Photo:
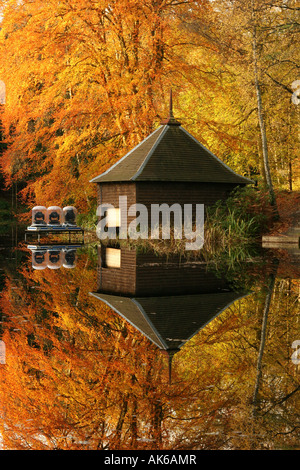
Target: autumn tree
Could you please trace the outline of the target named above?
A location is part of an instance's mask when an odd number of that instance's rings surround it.
[[[33,2],[25,0],[21,5],[17,2],[8,2],[3,10],[3,19],[1,31],[1,53],[6,59],[1,64],[0,73],[7,85],[7,101],[4,120],[9,148],[2,160],[2,167],[8,182],[17,180],[23,183],[23,198],[45,204],[76,202],[80,207],[89,208],[95,197],[92,186],[86,185],[89,179],[112,164],[148,134],[159,122],[168,106],[168,94],[171,84],[188,80],[187,75],[192,65],[186,62],[185,55],[192,41],[179,26],[179,18],[184,11],[197,10],[199,16],[209,9],[209,2],[146,1],[140,2],[130,0],[86,2],[79,0],[42,2],[37,0]]]
[[[270,2],[258,1],[245,3],[238,1],[214,2],[214,20],[218,26],[214,40],[217,52],[209,57],[208,75],[214,85],[209,89],[203,84],[198,89],[199,108],[193,108],[194,97],[190,92],[185,107],[185,114],[190,116],[189,124],[197,136],[205,143],[232,168],[266,184],[269,188],[272,200],[274,200],[274,187],[296,189],[300,183],[296,171],[297,164],[299,121],[299,107],[292,102],[292,85],[299,72],[298,62],[297,38],[299,31],[297,19],[297,8],[295,2]],[[200,52],[195,50],[190,60],[203,63],[204,59]]]

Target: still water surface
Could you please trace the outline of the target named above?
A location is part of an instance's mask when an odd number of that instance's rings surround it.
[[[108,249],[97,244],[73,246],[45,247],[7,239],[0,248],[1,287],[0,308],[0,404],[2,445],[4,449],[130,449],[216,450],[221,449],[299,449],[299,423],[300,368],[297,347],[300,343],[299,312],[300,278],[300,253],[265,251],[253,260],[219,267],[174,257],[165,258],[124,248],[120,251]]]

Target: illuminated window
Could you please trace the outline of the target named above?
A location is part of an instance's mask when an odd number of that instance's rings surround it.
[[[105,267],[110,268],[120,268],[121,266],[121,250],[119,249],[110,248],[106,248],[105,253]]]
[[[120,227],[120,209],[110,208],[108,208],[107,211],[106,215],[106,219],[107,227]]]

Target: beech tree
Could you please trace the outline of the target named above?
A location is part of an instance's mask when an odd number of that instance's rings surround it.
[[[255,1],[248,3],[237,1],[214,2],[216,19],[218,26],[216,43],[219,48],[214,57],[210,56],[209,60],[211,76],[215,78],[215,85],[212,92],[205,89],[202,100],[200,95],[201,109],[195,109],[191,115],[196,121],[196,125],[191,123],[193,130],[201,137],[209,138],[209,146],[233,168],[241,172],[247,171],[247,167],[252,167],[252,176],[264,181],[269,190],[271,201],[275,203],[274,186],[294,189],[298,187],[299,181],[297,166],[297,156],[299,145],[297,135],[299,131],[299,109],[292,101],[292,84],[299,73],[297,44],[299,31],[295,2],[275,2]],[[209,103],[205,103],[206,93]]]
[[[299,107],[291,102],[291,85],[298,77],[297,8],[292,0],[282,3],[278,0],[271,3],[259,0],[247,5],[239,0],[225,2],[159,1],[142,1],[124,0],[117,2],[98,1],[84,2],[80,0],[43,2],[39,0],[18,2],[11,0],[2,4],[0,51],[5,60],[1,61],[0,76],[6,85],[7,97],[3,117],[7,149],[1,158],[1,167],[8,185],[17,181],[23,199],[30,203],[75,203],[82,209],[89,209],[95,200],[94,187],[86,182],[93,176],[106,169],[150,133],[167,113],[169,91],[172,86],[177,115],[185,126],[232,168],[247,176],[265,178],[271,193],[273,186],[297,189],[299,180],[297,174],[297,118]]]
[[[1,32],[1,54],[7,58],[1,65],[0,74],[7,83],[8,95],[4,121],[9,148],[2,160],[2,167],[8,181],[17,180],[23,183],[23,197],[46,203],[76,201],[79,206],[88,207],[94,197],[93,189],[86,184],[89,178],[107,168],[149,133],[160,120],[169,102],[163,91],[169,92],[170,85],[183,77],[183,73],[191,67],[185,61],[183,45],[188,49],[191,38],[187,41],[182,30],[178,26],[180,12],[194,8],[200,14],[209,8],[207,2],[146,1],[138,2],[129,0],[85,2],[79,0],[42,2],[25,0],[21,3],[12,1],[5,6]]]

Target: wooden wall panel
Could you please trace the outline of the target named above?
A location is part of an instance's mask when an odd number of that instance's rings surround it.
[[[218,292],[229,288],[226,281],[219,278],[212,272],[208,271],[205,263],[195,262],[182,262],[179,257],[174,256],[170,258],[156,256],[154,253],[137,253],[136,250],[131,250],[124,248],[121,249],[121,268],[107,268],[105,265],[105,246],[99,248],[98,257],[98,291],[104,293],[111,293],[135,296],[157,296],[194,294]]]
[[[136,203],[136,187],[135,183],[128,182],[130,183],[107,183],[97,184],[97,191],[98,205],[103,204],[110,204],[114,206],[114,208],[119,208],[119,196],[127,196],[127,211],[130,206]],[[128,217],[128,223],[135,218],[136,217]]]
[[[219,278],[212,272],[207,270],[207,264],[199,262],[188,262],[180,260],[179,256],[166,259],[159,258],[153,254],[152,259],[150,254],[139,255],[136,270],[136,295],[143,296],[149,296],[153,295],[158,296],[195,294],[217,292],[228,288],[227,282]]]
[[[105,253],[106,247],[103,245],[98,247],[98,289],[100,292],[134,295],[136,288],[136,255],[134,250],[128,250],[124,248],[120,248],[121,254],[121,261],[120,268],[106,267],[105,260]]]

